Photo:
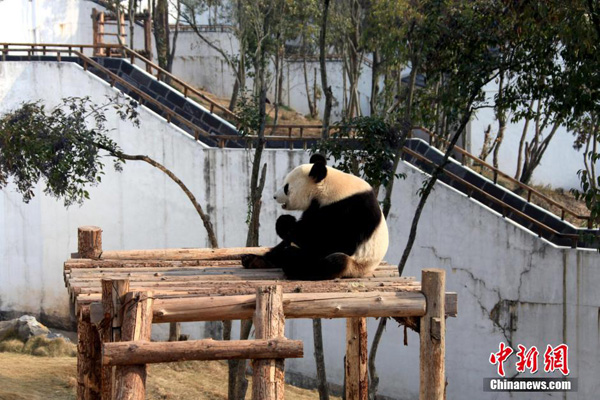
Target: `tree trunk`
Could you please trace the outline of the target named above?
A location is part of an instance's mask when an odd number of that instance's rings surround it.
[[[522,163],[523,149],[530,121],[529,117],[525,118],[525,122],[521,137],[520,139],[518,151],[517,168],[514,178],[518,180],[521,173]],[[531,113],[533,108],[534,100],[530,101],[529,109]]]
[[[333,96],[331,86],[328,86],[327,78],[326,61],[327,52],[326,43],[326,39],[328,15],[330,0],[323,0],[323,11],[320,34],[319,45],[319,56],[321,72],[322,89],[325,97],[325,106],[323,114],[323,121],[322,138],[326,140],[329,136],[329,127]]]
[[[322,328],[321,319],[313,319],[313,329],[314,349],[314,353],[316,365],[319,397],[320,400],[329,400],[329,393],[327,381],[323,347]]]
[[[157,0],[154,10],[153,22],[154,24],[154,31],[157,55],[159,66],[164,69],[168,70],[168,61],[170,52],[169,49],[169,42],[168,9],[168,0]]]
[[[379,381],[379,377],[377,373],[375,362],[377,354],[378,348],[380,342],[387,323],[387,318],[381,317],[371,347],[368,360],[369,374],[370,379],[369,384],[369,400],[376,400],[377,393]]]
[[[179,32],[179,24],[181,12],[181,0],[177,0],[176,6],[177,12],[175,31],[173,37],[171,48],[171,52],[170,52],[168,57],[167,68],[166,68],[168,72],[172,72],[173,63],[175,55],[176,49],[177,40]]]
[[[303,33],[303,73],[308,104],[310,114],[312,118],[316,118],[316,103],[311,102],[311,97],[309,85],[308,76],[306,57],[306,50],[305,37]]]
[[[135,49],[134,44],[134,37],[135,17],[136,7],[137,3],[136,0],[129,0],[128,4],[128,8],[129,30],[129,39],[130,47],[133,51]]]
[[[493,157],[493,164],[494,168],[498,169],[498,159],[499,149],[502,143],[506,127],[506,111],[503,103],[504,79],[504,73],[501,73],[499,79],[499,88],[497,104],[496,109],[496,115],[498,122],[498,131],[495,142],[494,146]]]
[[[415,55],[412,59],[411,71],[409,81],[408,92],[406,98],[404,117],[400,129],[401,134],[399,140],[398,147],[395,152],[395,156],[392,169],[394,176],[398,167],[404,145],[412,129],[412,108],[417,75],[419,67],[418,60],[419,55]],[[392,177],[386,186],[386,191],[383,203],[383,212],[385,217],[389,214],[391,207],[391,199],[395,178],[393,175]]]
[[[533,173],[540,163],[542,158],[545,153],[550,142],[560,126],[561,121],[556,121],[547,137],[540,142],[539,143],[538,135],[533,139],[531,143],[526,144],[526,159],[523,166],[523,170],[520,178],[520,182],[528,185],[532,177]]]
[[[381,64],[379,60],[379,54],[377,50],[375,50],[372,55],[373,59],[372,73],[371,90],[370,108],[370,112],[372,116],[376,115],[377,111],[377,105],[379,90],[379,77]]]
[[[463,132],[473,112],[472,105],[476,95],[475,93],[469,100],[468,105],[468,110],[463,116],[460,124],[454,135],[451,139],[441,163],[436,167],[421,194],[421,197],[414,215],[412,222],[408,240],[398,267],[399,274],[401,277],[416,237],[418,224],[423,209],[431,191],[437,180],[439,175],[443,172],[444,168],[447,163],[456,143]]]

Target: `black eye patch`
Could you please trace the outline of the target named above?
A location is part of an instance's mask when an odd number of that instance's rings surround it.
[[[289,193],[288,194],[289,190],[289,184],[286,184],[284,187],[284,191],[285,195],[288,195]]]

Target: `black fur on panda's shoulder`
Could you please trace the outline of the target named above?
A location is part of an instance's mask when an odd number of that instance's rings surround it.
[[[356,194],[331,204],[322,206],[314,199],[311,206],[304,212],[288,238],[302,249],[309,249],[314,256],[321,257],[338,252],[351,255],[356,251],[357,247],[371,236],[381,221],[382,214],[374,192],[371,190]]]

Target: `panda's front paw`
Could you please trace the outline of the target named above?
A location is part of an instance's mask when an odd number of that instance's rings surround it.
[[[276,268],[262,256],[251,254],[246,254],[241,257],[242,266],[247,269],[259,269]]]
[[[276,232],[281,239],[288,241],[293,241],[291,234],[297,222],[296,218],[291,215],[282,215],[277,219],[276,224]]]

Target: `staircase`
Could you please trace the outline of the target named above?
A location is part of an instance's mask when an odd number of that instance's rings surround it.
[[[87,57],[82,53],[92,45],[32,45],[0,44],[3,61],[51,61],[74,62],[80,65],[87,71],[99,77],[208,146],[213,147],[245,148],[252,144],[257,138],[241,136],[234,125],[215,113],[215,107],[232,120],[238,117],[188,85],[130,49],[121,48],[131,58]],[[514,180],[527,194],[527,199],[517,195],[471,169],[467,164],[475,164],[486,167],[493,171],[495,178],[499,174],[508,179],[512,179],[457,146],[454,156],[446,166],[440,180],[542,238],[558,246],[593,248],[598,248],[598,230],[577,228],[564,220],[566,213],[587,221],[591,229],[590,217],[578,215],[533,189]],[[413,138],[408,140],[404,149],[403,160],[430,174],[443,159],[443,153],[423,140],[423,132],[431,139],[433,135],[422,129],[417,129]],[[307,148],[315,143],[318,139],[302,137],[302,127],[299,136],[292,136],[292,126],[277,126],[290,129],[288,137],[271,135],[266,137],[268,148]],[[531,196],[541,197],[563,210],[560,217],[531,203]],[[189,97],[190,93],[210,103],[210,109],[205,108]],[[179,85],[183,88],[183,93],[161,81],[161,77]],[[140,60],[146,65],[146,71],[134,64],[134,59]],[[150,73],[155,70],[156,76]]]

